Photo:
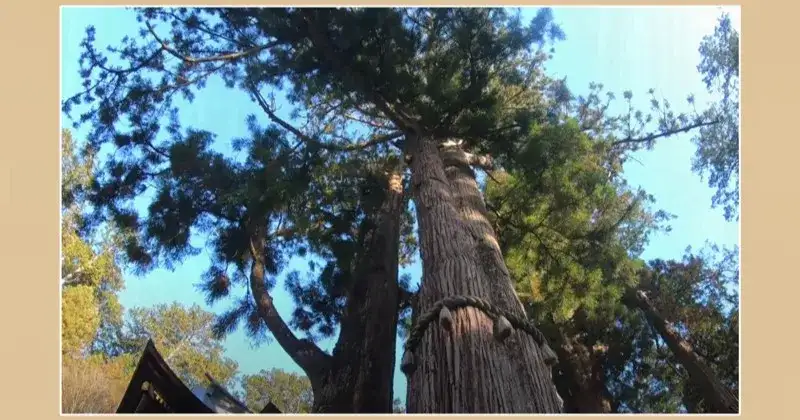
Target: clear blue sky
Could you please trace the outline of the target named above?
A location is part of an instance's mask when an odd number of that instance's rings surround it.
[[[600,82],[620,97],[623,90],[630,90],[642,101],[648,89],[653,88],[675,106],[682,106],[688,93],[697,95],[698,109],[708,98],[696,68],[700,58],[697,49],[702,37],[712,32],[721,9],[716,7],[641,7],[635,8],[599,7],[593,8],[559,7],[554,9],[555,18],[567,35],[567,39],[557,45],[554,58],[547,66],[548,74],[567,77],[570,88],[577,93],[585,92],[590,82]],[[658,207],[678,216],[672,223],[672,233],[653,236],[644,254],[645,258],[679,258],[687,246],[699,249],[707,240],[722,245],[739,244],[738,223],[724,222],[721,211],[710,209],[712,191],[691,169],[691,157],[695,153],[688,134],[663,140],[653,151],[639,153],[624,169],[630,184],[641,186],[656,197]],[[62,97],[76,93],[80,88],[77,62],[85,27],[94,24],[99,48],[119,42],[125,35],[136,35],[138,27],[131,13],[120,8],[92,8],[64,7],[62,11]],[[127,308],[180,301],[186,304],[198,304],[217,313],[227,308],[225,301],[209,309],[193,286],[209,263],[207,256],[201,255],[189,260],[175,271],[157,270],[143,277],[126,276],[126,288],[121,295],[122,304]],[[214,131],[223,142],[247,134],[244,119],[249,114],[264,115],[244,94],[226,89],[216,80],[199,94],[195,102],[182,116],[185,125]],[[278,344],[265,344],[254,349],[241,331],[226,338],[226,354],[237,361],[243,374],[276,367],[300,373],[299,369]],[[276,306],[281,314],[289,316],[292,310],[291,300],[280,282],[273,292]],[[397,368],[395,376],[395,396],[405,401],[406,379]],[[727,8],[735,27],[740,28],[739,8]],[[420,276],[420,265],[414,265],[407,270],[417,283]],[[292,263],[301,268],[306,265],[298,259]],[[322,342],[323,349],[330,349],[332,342]],[[79,140],[85,132],[83,128],[76,133]],[[523,12],[532,16],[533,8]]]

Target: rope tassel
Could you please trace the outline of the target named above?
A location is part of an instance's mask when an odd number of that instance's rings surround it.
[[[447,307],[443,305],[439,313],[439,321],[440,325],[444,330],[448,331],[452,331],[453,325],[453,317],[451,311]]]
[[[531,336],[540,349],[541,355],[546,365],[550,368],[557,363],[558,359],[556,354],[549,345],[541,331],[531,322],[525,318],[496,307],[484,299],[473,296],[457,295],[444,298],[436,302],[428,310],[421,314],[411,329],[405,345],[405,350],[401,362],[401,371],[409,377],[417,368],[417,361],[413,352],[417,347],[429,325],[438,319],[439,324],[445,331],[452,331],[454,327],[454,319],[452,311],[462,308],[471,307],[478,309],[494,320],[492,335],[499,341],[503,342],[513,333],[515,329],[526,333]]]
[[[547,343],[543,343],[541,347],[542,355],[545,363],[549,366],[555,365],[558,360],[556,353],[552,349]]]
[[[507,338],[510,336],[513,331],[513,327],[509,321],[505,316],[501,315],[494,321],[494,327],[493,332],[494,336],[499,342],[503,342]]]

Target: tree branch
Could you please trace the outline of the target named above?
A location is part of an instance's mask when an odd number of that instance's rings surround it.
[[[231,61],[258,53],[262,51],[276,46],[280,44],[280,42],[276,41],[263,45],[253,47],[243,51],[227,53],[214,56],[197,58],[183,55],[176,50],[168,46],[168,44],[158,36],[150,23],[146,21],[145,24],[150,33],[160,45],[162,50],[184,62],[194,64],[206,62],[225,61]]]
[[[367,86],[362,75],[345,67],[324,35],[318,30],[319,25],[306,9],[301,9],[304,19],[307,23],[307,27],[313,43],[321,50],[325,57],[343,78],[348,78],[351,82],[355,84],[359,91],[370,99],[373,104],[404,131],[411,131],[421,134],[419,124],[407,115],[403,110],[395,109],[381,93]]]
[[[183,338],[175,348],[173,348],[171,352],[164,358],[165,362],[169,363],[169,362],[178,352],[180,350],[186,345],[186,343],[192,341],[198,333],[208,329],[210,323],[208,322],[199,329],[192,332],[188,335]]]
[[[216,32],[212,30],[202,23],[198,23],[195,27],[199,30],[214,37],[221,38],[226,40],[230,42],[241,46],[240,42],[236,40],[222,34]],[[156,11],[182,23],[188,28],[192,29],[192,26],[187,20],[180,17],[175,13],[169,12],[162,10]]]
[[[250,287],[259,314],[276,340],[295,362],[305,371],[307,375],[311,376],[327,366],[331,357],[325,353],[311,341],[298,339],[282,318],[275,307],[272,298],[266,288],[265,283],[265,264],[263,252],[258,252],[266,246],[263,234],[256,233],[250,240],[249,246],[253,259],[250,277]]]
[[[110,245],[105,247],[99,252],[94,255],[86,264],[80,267],[69,273],[65,276],[61,278],[61,286],[69,285],[79,280],[74,278],[83,272],[87,269],[91,268],[96,262],[108,252],[112,250],[112,246]],[[62,265],[63,263],[63,256],[62,258]]]
[[[88,52],[91,56],[91,65],[99,68],[102,70],[117,76],[129,73],[133,73],[142,69],[148,65],[160,54],[161,50],[157,50],[138,64],[125,69],[113,69],[102,64],[94,50],[90,49]]]
[[[462,142],[458,140],[447,140],[439,145],[439,149],[457,148],[463,155],[467,164],[481,169],[487,172],[491,171],[495,169],[493,159],[488,155],[478,155],[464,151],[461,147]]]
[[[250,89],[253,94],[258,104],[271,120],[286,130],[290,132],[303,142],[315,145],[328,150],[337,151],[352,151],[364,149],[373,146],[391,141],[402,136],[402,132],[394,131],[385,135],[377,136],[366,142],[349,145],[339,145],[322,142],[309,136],[276,115],[270,108],[262,96],[257,90],[254,85]]]
[[[678,129],[653,134],[640,138],[628,138],[612,142],[612,147],[625,144],[634,144],[650,142],[659,138],[668,137],[677,134],[690,131],[694,129],[717,124],[718,120],[702,122],[695,123]]]
[[[494,170],[495,168],[493,159],[488,155],[478,155],[467,152],[465,152],[466,157],[468,163],[472,166],[477,167],[487,172]]]

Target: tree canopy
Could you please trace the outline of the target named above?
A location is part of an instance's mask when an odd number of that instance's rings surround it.
[[[282,413],[310,413],[313,402],[313,395],[310,383],[305,376],[287,372],[277,369],[272,369],[268,371],[263,370],[254,375],[242,375],[242,384],[245,394],[245,403],[254,410],[259,410],[269,400],[279,408]]]
[[[134,8],[141,30],[105,50],[98,46],[94,28],[87,28],[80,62],[85,91],[64,99],[64,111],[90,132],[81,154],[67,133],[64,140],[63,245],[64,349],[121,357],[152,336],[189,382],[207,372],[232,384],[237,366],[224,356],[219,340],[241,326],[257,344],[273,337],[308,377],[273,370],[242,376],[241,383],[251,407],[266,396],[287,411],[302,412],[361,407],[362,390],[345,397],[334,392],[358,381],[365,389],[392,382],[389,374],[366,373],[381,330],[394,337],[398,321],[414,327],[428,307],[455,293],[480,294],[502,313],[528,316],[547,341],[516,335],[509,347],[495,346],[458,329],[450,350],[472,360],[473,373],[453,366],[436,343],[445,336],[425,331],[418,354],[449,366],[435,373],[423,362],[419,374],[410,369],[410,410],[630,412],[738,411],[738,292],[738,249],[688,250],[683,261],[645,260],[640,257],[652,234],[669,229],[670,213],[655,209],[655,197],[628,184],[622,168],[635,152],[652,148],[659,140],[690,132],[697,151],[692,165],[717,192],[710,205],[723,207],[727,220],[738,219],[738,35],[726,15],[701,43],[698,70],[708,90],[720,98],[706,109],[678,111],[650,90],[650,109],[635,109],[632,92],[622,92],[623,114],[612,114],[614,95],[597,82],[581,97],[543,71],[553,44],[566,38],[549,9],[541,9],[526,23],[517,10],[498,8]],[[176,304],[130,310],[125,326],[116,294],[122,286],[120,264],[144,274],[158,267],[172,268],[205,251],[212,260],[198,286],[211,304],[225,299],[231,306],[219,316]],[[211,79],[219,80],[264,111],[243,119],[249,133],[242,138],[220,139],[215,132],[182,124],[182,117]],[[519,375],[453,392],[452,402],[433,398],[451,374],[477,375],[492,364],[496,375]],[[291,317],[280,317],[271,296],[281,275],[296,307]],[[397,266],[411,264],[418,254],[424,271],[419,291],[397,274]],[[480,316],[459,310],[454,323],[490,331]],[[308,270],[288,272],[288,261],[297,255],[308,261]],[[324,352],[314,342],[338,335],[333,352]],[[527,389],[539,391],[529,402],[517,397]],[[559,361],[547,366],[547,342]],[[293,109],[287,113],[276,105],[279,100]],[[382,410],[393,411],[389,394]],[[506,399],[488,397],[502,389]],[[487,176],[479,185],[476,170]]]

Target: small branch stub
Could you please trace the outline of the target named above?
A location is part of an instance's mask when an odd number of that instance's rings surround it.
[[[442,306],[442,308],[439,313],[439,322],[441,327],[447,331],[452,331],[453,325],[453,317],[451,312],[446,306]]]
[[[508,319],[505,316],[501,315],[494,321],[494,336],[498,341],[502,342],[510,336],[513,330],[512,326]]]
[[[401,362],[401,370],[406,376],[410,376],[416,368],[413,352],[407,349],[404,352]]]
[[[550,346],[546,342],[541,348],[542,353],[544,361],[548,366],[552,366],[556,364],[557,360],[557,356]]]

